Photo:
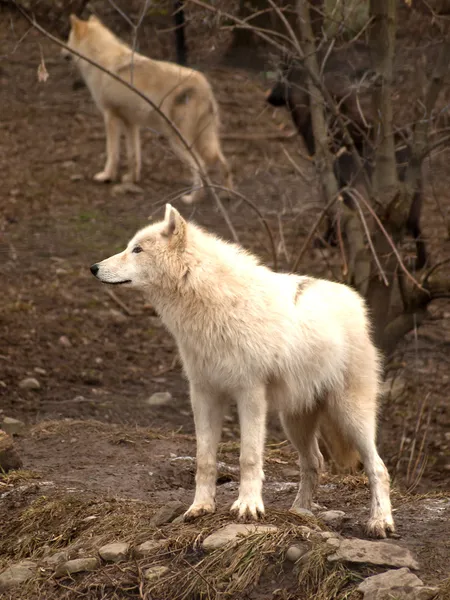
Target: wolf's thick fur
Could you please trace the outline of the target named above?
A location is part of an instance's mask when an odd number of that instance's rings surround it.
[[[346,285],[305,277],[276,273],[258,263],[255,257],[185,221],[175,209],[167,205],[165,219],[138,232],[124,251],[90,267],[92,271],[104,283],[132,285],[144,292],[176,339],[189,383],[197,437],[197,471],[195,499],[185,518],[215,511],[216,456],[225,408],[230,400],[237,401],[241,431],[241,479],[239,497],[231,508],[241,517],[256,517],[264,512],[262,497],[263,457],[267,409],[278,411],[287,434],[299,453],[300,487],[292,509],[310,508],[322,461],[317,438],[320,423],[339,440],[343,458],[357,450],[370,480],[372,501],[368,530],[372,535],[383,537],[394,530],[390,501],[388,472],[377,452],[375,442],[379,363],[377,352],[370,339],[369,325],[363,299]]]
[[[86,22],[71,14],[71,28],[67,46],[99,64],[133,85],[155,103],[175,125],[191,148],[201,167],[206,170],[219,163],[225,173],[227,186],[232,188],[232,179],[228,164],[222,152],[219,139],[219,111],[211,87],[204,75],[198,71],[169,62],[153,60],[133,51],[130,47],[121,41],[93,15]],[[201,194],[202,181],[197,163],[172,129],[152,107],[136,94],[108,75],[86,61],[75,56],[75,60],[93,98],[104,117],[107,141],[107,159],[104,169],[93,178],[98,181],[116,180],[118,171],[121,132],[125,132],[128,163],[128,170],[122,179],[126,181],[139,181],[141,172],[141,156],[140,127],[149,127],[166,136],[175,153],[191,167],[194,191],[182,198],[188,203],[197,200]],[[63,48],[62,54],[69,59],[71,53]]]

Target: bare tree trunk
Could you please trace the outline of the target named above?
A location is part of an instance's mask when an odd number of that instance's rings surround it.
[[[373,21],[370,34],[370,42],[376,75],[375,89],[373,95],[375,122],[375,140],[376,146],[373,185],[379,207],[377,211],[388,233],[396,244],[399,240],[407,220],[407,201],[399,186],[397,175],[393,129],[392,86],[396,28],[396,0],[371,0],[370,10]],[[387,280],[387,286],[380,276],[378,266],[372,263],[372,271],[367,294],[367,298],[375,326],[375,342],[382,347],[384,330],[388,322],[397,265],[397,260],[384,233],[379,230],[374,234],[374,249],[380,261]]]
[[[325,103],[322,91],[308,76],[308,89],[310,102],[312,126],[315,143],[315,154],[314,159],[324,191],[327,203],[339,196],[339,187],[333,169],[334,158],[330,151],[328,129],[324,113]],[[340,196],[338,201],[334,203],[332,209],[336,220],[339,220],[343,232],[348,259],[349,281],[363,293],[368,278],[370,266],[364,242],[364,234],[356,212],[344,204]],[[296,6],[302,42],[306,70],[314,76],[315,81],[320,81],[320,70],[317,58],[313,30],[311,24],[308,2],[301,0],[297,0]]]

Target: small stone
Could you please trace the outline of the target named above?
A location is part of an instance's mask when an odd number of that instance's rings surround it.
[[[147,403],[150,406],[163,406],[169,404],[172,400],[172,396],[170,392],[157,392],[153,394],[148,398]]]
[[[113,308],[111,308],[107,313],[112,320],[117,323],[124,323],[128,321],[128,317],[118,310]]]
[[[0,591],[3,591],[21,584],[30,579],[35,575],[37,564],[31,561],[24,560],[5,569],[0,575]]]
[[[14,447],[13,439],[8,434],[1,430],[0,431],[0,472],[4,472],[6,473],[12,470],[16,470],[22,468],[23,464],[21,459]]]
[[[34,370],[35,373],[42,375],[46,375],[47,373],[48,372],[44,369],[39,367],[35,367]]]
[[[330,531],[320,531],[322,532],[318,532],[315,534],[321,537],[321,538],[325,540],[334,539],[339,539],[340,537],[338,533]]]
[[[326,543],[330,543],[335,541],[339,542],[339,546],[334,554],[327,557],[330,562],[339,561],[397,567],[407,567],[415,570],[419,569],[419,565],[408,548],[386,542],[376,542],[353,538],[351,539],[343,539],[342,541],[330,539]]]
[[[339,528],[342,524],[345,517],[345,512],[338,510],[328,510],[318,514],[318,518],[328,525],[332,527]]]
[[[36,378],[30,377],[24,379],[19,382],[19,386],[21,389],[32,390],[37,390],[41,388],[41,386],[39,382]]]
[[[108,562],[113,562],[115,563],[126,559],[129,551],[130,545],[124,542],[113,542],[115,543],[110,543],[103,546],[99,549],[99,554],[104,561]]]
[[[117,184],[112,187],[112,195],[130,194],[139,195],[144,194],[144,190],[141,187],[129,182],[125,182],[123,183]]]
[[[165,566],[159,565],[161,566],[157,566],[151,567],[149,568],[144,571],[144,578],[148,581],[154,581],[160,578],[164,575],[169,572],[169,568]]]
[[[303,544],[297,544],[290,547],[289,548],[286,553],[286,559],[292,562],[296,562],[306,554],[309,550],[309,545],[305,543]]]
[[[230,542],[239,543],[241,536],[245,536],[257,533],[261,534],[270,533],[274,533],[278,531],[278,527],[271,525],[241,524],[230,524],[223,527],[205,538],[202,544],[203,549],[207,551],[211,551],[224,546]]]
[[[150,524],[155,527],[158,527],[164,524],[172,522],[176,517],[180,515],[185,511],[186,507],[184,503],[177,501],[166,502],[166,505],[160,508],[151,519]]]
[[[9,417],[4,417],[1,427],[4,432],[12,436],[17,435],[23,435],[26,429],[26,425],[20,420]]]
[[[70,180],[73,182],[80,181],[84,179],[84,176],[81,174],[74,174],[70,176]]]
[[[145,558],[153,554],[162,548],[166,545],[166,540],[150,540],[145,542],[144,542],[134,548],[133,552],[134,556],[138,559]]]
[[[364,594],[372,592],[382,588],[386,588],[404,586],[414,587],[423,585],[423,582],[407,568],[402,568],[389,570],[383,573],[366,578],[357,588],[358,591]]]
[[[46,557],[41,561],[43,566],[54,569],[60,565],[68,560],[68,552],[64,551],[60,551]]]
[[[69,560],[61,564],[56,568],[55,573],[55,577],[60,577],[81,572],[89,571],[93,571],[99,567],[99,559],[92,557],[84,557],[86,558],[81,558]]]
[[[63,346],[64,347],[68,348],[72,347],[72,344],[67,336],[64,335],[59,338],[59,344]]]

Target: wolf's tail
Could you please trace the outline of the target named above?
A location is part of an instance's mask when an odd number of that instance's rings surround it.
[[[323,414],[320,423],[320,436],[321,448],[325,459],[331,462],[336,472],[348,472],[353,473],[357,471],[361,463],[361,459],[359,453],[346,437],[336,421],[331,419],[328,414]]]

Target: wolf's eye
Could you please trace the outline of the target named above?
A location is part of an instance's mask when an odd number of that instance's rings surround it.
[[[143,251],[142,247],[138,246],[135,246],[132,251],[132,253],[139,253]]]

